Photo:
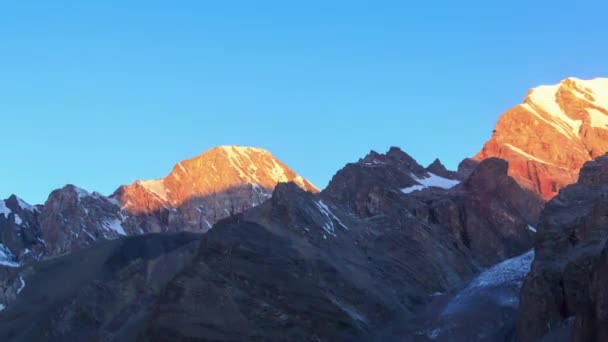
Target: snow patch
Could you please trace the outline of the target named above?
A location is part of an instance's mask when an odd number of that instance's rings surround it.
[[[27,203],[21,199],[22,198],[17,197],[17,201],[19,206],[23,209],[27,211],[32,212],[37,211],[35,207]]]
[[[413,185],[413,186],[406,188],[401,189],[402,192],[406,194],[407,194],[424,189],[427,186],[421,185]]]
[[[8,219],[10,213],[12,213],[12,212],[6,205],[4,200],[0,200],[0,214],[2,214]]]
[[[437,328],[432,330],[427,333],[427,337],[431,339],[437,339],[437,336],[438,338],[441,331],[441,329]]]
[[[589,109],[591,108],[585,110],[590,114],[590,123],[591,127],[606,129],[608,129],[608,114],[602,112],[596,109]]]
[[[232,168],[244,182],[254,185],[258,185],[261,183],[256,174],[258,170],[258,165],[261,166],[260,162],[254,162],[253,156],[262,156],[261,159],[269,177],[275,183],[289,182],[288,172],[288,168],[280,163],[271,153],[263,149],[251,147],[231,146],[220,146],[219,148],[226,153],[229,162]],[[316,188],[300,176],[296,176],[292,181],[302,188],[308,187]],[[255,158],[260,160],[260,157]]]
[[[288,178],[285,173],[285,169],[282,167],[273,159],[272,162],[272,168],[270,172],[270,173],[272,177],[277,183],[282,182],[287,182]]]
[[[582,120],[574,120],[567,115],[560,106],[557,101],[557,93],[562,84],[558,85],[547,85],[534,88],[529,95],[530,105],[550,115],[554,119],[556,124],[569,131],[572,136],[578,137],[581,125],[582,125]]]
[[[570,139],[571,137],[567,131],[562,126],[558,125],[554,122],[550,121],[543,116],[533,107],[529,104],[527,103],[526,103],[519,105],[523,108],[534,115],[542,121],[555,128],[558,132],[567,137]]]
[[[446,189],[450,189],[460,183],[460,181],[446,178],[436,175],[432,173],[428,172],[429,177],[423,178],[419,178],[413,174],[410,175],[415,181],[419,183],[418,185],[413,185],[413,186],[401,189],[403,193],[407,194],[430,187],[436,187]]]
[[[534,251],[532,250],[524,254],[504,261],[483,272],[476,278],[472,281],[468,288],[481,287],[490,287],[514,281],[520,279],[529,272],[531,263],[534,257]]]
[[[322,200],[314,201],[314,202],[319,210],[326,218],[326,223],[322,227],[326,232],[336,237],[335,230],[334,219],[345,231],[350,229],[345,225],[342,222],[329,208]]]
[[[111,203],[115,205],[120,207],[120,203],[118,199],[114,197],[107,197],[107,200]]]
[[[330,295],[329,298],[332,303],[338,307],[352,319],[352,320],[360,322],[367,324],[369,322],[368,321],[365,316],[356,310],[355,308],[345,304]]]
[[[536,228],[530,225],[527,226],[528,230],[529,230],[535,233],[537,232]]]
[[[90,232],[85,229],[82,230],[94,241],[98,240],[90,233]]]
[[[20,276],[19,279],[20,281],[20,285],[18,289],[17,290],[17,294],[21,293],[21,292],[25,287],[26,284],[22,276]]]
[[[582,88],[593,96],[594,100],[592,101],[586,100],[597,106],[603,108],[608,109],[608,78],[597,78],[590,80],[584,80],[575,78],[571,78],[578,86]]]
[[[236,171],[241,179],[246,182],[252,184],[258,183],[258,179],[255,173],[257,169],[251,158],[250,153],[255,153],[253,154],[262,153],[258,149],[245,147],[235,146],[221,146],[220,148],[226,153],[228,160],[232,167],[234,171]],[[245,174],[244,170],[249,171]]]
[[[0,311],[3,311],[6,307],[4,304],[0,304]]]
[[[162,179],[160,180],[151,180],[137,181],[143,188],[154,196],[162,202],[168,202],[168,195],[167,190]]]
[[[181,162],[177,163],[177,164],[180,169],[184,174],[188,174],[187,170],[184,168]]]
[[[510,148],[510,149],[527,158],[544,164],[551,165],[553,165],[552,164],[546,161],[536,157],[512,145],[512,144],[507,143],[504,145]]]
[[[80,199],[91,196],[91,194],[87,191],[83,189],[76,186],[73,186],[73,188],[76,193],[78,197],[78,199]]]
[[[18,262],[14,260],[16,260],[16,258],[13,254],[7,247],[0,243],[0,265],[10,267],[19,267],[22,265]]]
[[[123,236],[127,235],[123,228],[122,223],[119,219],[114,219],[112,220],[103,222],[103,225],[106,229],[114,231],[118,234]]]
[[[490,268],[483,272],[470,282],[468,286],[452,299],[443,311],[443,315],[457,314],[461,308],[467,307],[467,303],[475,301],[481,293],[492,296],[494,301],[499,305],[506,307],[517,307],[519,300],[519,290],[514,291],[505,293],[500,291],[485,291],[489,289],[504,287],[513,287],[520,290],[525,277],[529,272],[534,256],[534,251],[530,250],[522,255],[506,260]]]

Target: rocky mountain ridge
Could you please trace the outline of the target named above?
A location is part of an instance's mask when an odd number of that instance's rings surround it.
[[[220,339],[275,340],[288,336],[294,339],[346,340],[373,338],[380,331],[393,332],[384,328],[391,322],[411,318],[438,294],[463,286],[479,272],[497,262],[523,253],[531,248],[534,233],[528,228],[534,218],[529,210],[537,200],[533,193],[524,190],[508,176],[506,162],[495,159],[484,160],[467,179],[459,180],[454,173],[443,173],[439,162],[426,169],[398,148],[392,148],[385,154],[373,152],[357,162],[349,164],[335,175],[327,188],[319,193],[305,191],[294,183],[279,183],[269,200],[253,208],[220,221],[209,231],[203,235],[191,262],[179,265],[182,271],[164,285],[162,291],[151,293],[145,306],[130,306],[134,314],[145,318],[140,325],[105,323],[114,310],[100,302],[91,302],[83,299],[104,296],[127,298],[111,279],[86,281],[81,287],[72,288],[68,297],[56,297],[52,310],[44,314],[39,311],[24,312],[32,292],[22,299],[16,293],[22,283],[40,282],[46,275],[34,265],[12,275],[5,285],[5,293],[16,297],[0,315],[14,324],[0,327],[0,336],[13,336],[15,328],[34,320],[47,331],[42,335],[61,340],[77,338],[98,339],[102,336],[116,336],[126,331],[144,341],[175,339]],[[109,242],[102,242],[83,250],[84,254],[100,252]],[[63,256],[69,264],[77,256],[73,253]],[[79,327],[82,321],[92,322],[85,331]],[[145,236],[128,238],[141,242]],[[93,321],[87,312],[97,312]],[[16,334],[26,340],[32,336]],[[144,253],[140,248],[131,253]],[[61,330],[56,317],[61,317]],[[81,298],[74,302],[65,298]]]
[[[606,258],[608,156],[602,156],[608,149],[608,79],[582,80],[569,78],[554,86],[532,88],[524,102],[503,114],[492,137],[475,157],[462,162],[457,173],[446,169],[438,159],[425,168],[396,146],[383,153],[373,152],[339,170],[322,192],[263,149],[222,145],[176,165],[167,177],[125,185],[108,197],[70,185],[52,192],[44,205],[31,206],[15,196],[0,202],[0,340],[134,340],[147,341],[192,340],[366,340],[459,341],[517,341],[556,340],[603,341],[608,337],[604,298]]]
[[[53,256],[61,255],[86,248],[102,240],[110,240],[127,235],[135,235],[153,232],[206,232],[218,220],[246,210],[267,200],[278,183],[291,181],[307,191],[318,192],[317,188],[292,170],[267,151],[259,148],[236,146],[221,146],[212,149],[194,158],[177,163],[168,177],[159,180],[137,181],[131,185],[121,187],[113,194],[107,197],[95,192],[90,192],[73,185],[68,185],[51,193],[43,205],[32,206],[15,196],[0,202],[0,256],[4,262],[15,266]]]

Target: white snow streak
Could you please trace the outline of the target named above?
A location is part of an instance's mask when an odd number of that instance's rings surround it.
[[[436,187],[445,189],[449,189],[455,186],[461,182],[457,180],[448,179],[434,174],[429,172],[428,174],[429,176],[425,178],[419,178],[412,174],[411,173],[411,177],[420,184],[416,185],[401,189],[403,193],[407,194],[430,187]]]
[[[4,200],[0,200],[0,214],[3,214],[8,220],[9,215],[12,211],[7,207]]]
[[[82,230],[94,241],[96,241],[96,239],[90,232],[85,229]]]
[[[103,225],[106,229],[114,231],[120,235],[126,235],[126,232],[125,232],[121,221],[117,219],[113,219],[115,220],[107,221],[103,222]]]
[[[335,230],[334,220],[341,226],[348,231],[350,229],[345,225],[342,222],[329,208],[322,200],[314,202],[318,208],[321,213],[326,217],[326,223],[322,227],[326,232],[336,237]]]
[[[17,258],[13,255],[13,254],[7,247],[0,243],[0,265],[10,267],[19,267],[22,265],[14,260]]]
[[[20,207],[25,210],[30,212],[34,212],[36,209],[35,207],[27,203],[20,198],[18,197],[17,196],[17,200]]]
[[[143,188],[156,197],[162,202],[168,202],[168,197],[167,190],[164,184],[163,180],[147,180],[143,181],[137,181]]]
[[[507,143],[504,145],[508,147],[512,150],[527,158],[528,159],[534,160],[538,162],[550,165],[552,165],[552,164],[546,161],[536,157],[512,145],[512,144]]]
[[[569,133],[573,136],[578,137],[580,128],[582,124],[582,120],[575,120],[570,118],[563,110],[557,102],[557,93],[561,85],[547,85],[534,88],[529,95],[530,105],[539,109],[553,117],[558,125],[570,131]]]
[[[91,196],[91,194],[87,191],[83,189],[76,186],[73,186],[74,190],[76,193],[79,199],[80,199]]]
[[[18,294],[24,289],[26,284],[23,278],[23,277],[20,276],[19,281],[20,279],[20,286],[17,290],[17,294]]]

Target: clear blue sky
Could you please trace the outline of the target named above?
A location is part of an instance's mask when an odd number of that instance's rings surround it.
[[[265,147],[297,171],[322,188],[345,163],[357,160],[372,149],[382,151],[397,144],[425,165],[438,156],[452,169],[464,158],[477,152],[489,136],[500,113],[521,101],[529,87],[556,82],[568,76],[587,78],[606,75],[608,48],[607,6],[601,2],[519,1],[254,1],[8,1],[0,3],[0,137],[1,141],[0,198],[15,193],[31,203],[43,203],[50,191],[69,183],[108,194],[124,183],[165,176],[177,161],[194,156],[215,145],[234,144]]]

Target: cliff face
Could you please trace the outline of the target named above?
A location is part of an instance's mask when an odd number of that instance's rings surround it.
[[[608,154],[584,165],[581,171],[578,182],[565,188],[547,204],[541,218],[535,244],[536,255],[531,271],[526,278],[521,295],[521,305],[519,309],[518,332],[522,341],[536,341],[547,335],[564,340],[569,340],[574,335],[578,341],[604,341],[608,336],[608,332],[605,328],[608,321],[605,311],[606,261],[606,238],[608,238]]]
[[[478,161],[491,157],[497,157],[509,161],[509,174],[521,185],[536,192],[545,200],[552,198],[565,186],[576,182],[579,170],[585,162],[596,158],[608,152],[608,79],[602,78],[587,80],[568,78],[556,85],[542,86],[530,90],[526,96],[523,103],[508,110],[500,117],[492,136],[479,153],[471,159]]]

